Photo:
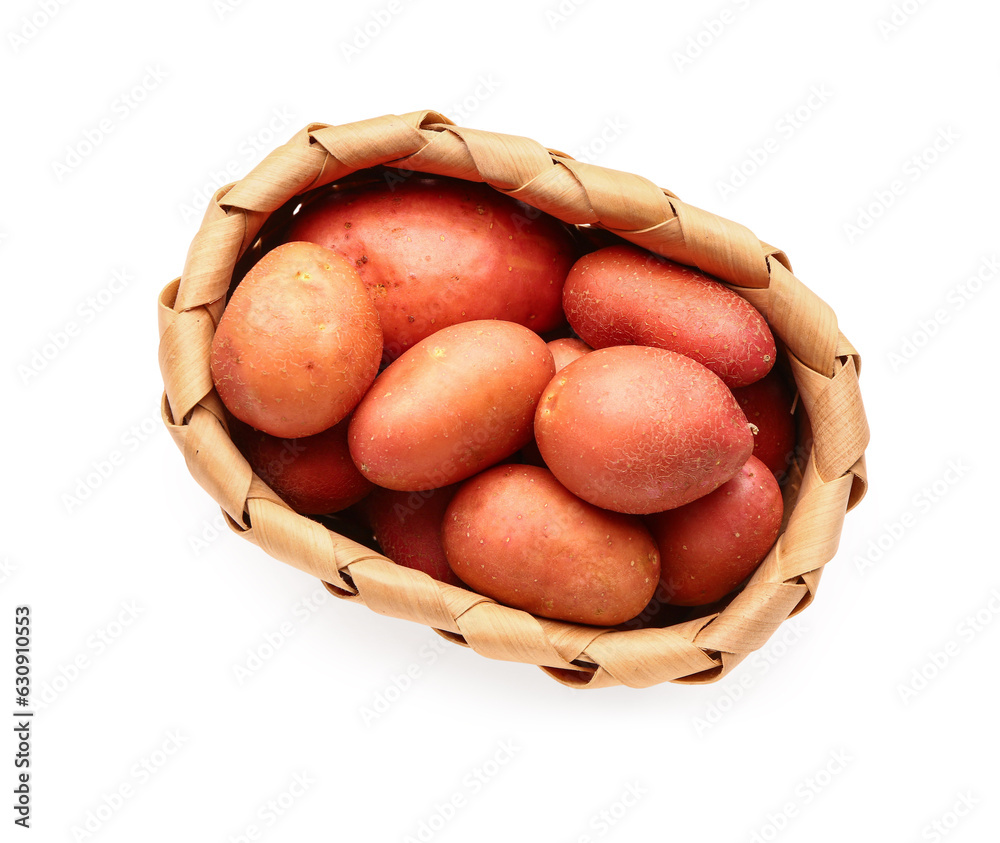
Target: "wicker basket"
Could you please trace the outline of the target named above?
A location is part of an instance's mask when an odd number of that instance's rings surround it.
[[[717,680],[769,639],[779,624],[811,603],[824,566],[836,553],[845,513],[860,501],[866,489],[864,453],[869,433],[858,384],[859,354],[840,332],[833,310],[792,275],[787,257],[740,225],[688,205],[642,177],[580,162],[525,138],[457,127],[437,112],[420,112],[341,125],[309,124],[241,180],[218,190],[190,247],[181,277],[167,284],[159,296],[160,363],[165,389],[161,415],[195,479],[221,506],[230,528],[274,557],[322,580],[331,593],[387,615],[417,621],[487,657],[536,664],[561,683],[574,687],[649,686],[663,682],[707,683]],[[725,603],[647,628],[602,629],[539,618],[397,565],[367,546],[347,520],[307,518],[292,511],[252,470],[229,437],[224,412],[211,380],[208,352],[232,282],[273,244],[273,236],[311,191],[378,166],[479,181],[569,223],[599,229],[720,278],[764,313],[781,347],[798,389],[799,448],[786,493],[786,525],[774,548],[745,587]]]

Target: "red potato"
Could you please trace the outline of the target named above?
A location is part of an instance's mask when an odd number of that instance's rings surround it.
[[[498,320],[477,320],[447,327],[416,344],[380,374],[355,411],[350,426],[349,440],[352,457],[362,473],[379,486],[404,491],[418,491],[440,487],[463,480],[511,455],[530,441],[535,408],[542,391],[555,373],[553,358],[542,338],[522,325]]]
[[[395,176],[395,181],[337,190],[302,209],[292,224],[287,238],[313,241],[336,250],[355,264],[380,314],[387,360],[392,360],[420,340],[449,325],[481,319],[498,319],[522,324],[541,334],[564,323],[561,304],[562,285],[580,249],[566,225],[483,184],[457,179]]]
[[[717,601],[737,588],[758,566],[770,550],[779,535],[783,514],[782,494],[776,480],[763,462],[751,456],[736,475],[712,493],[679,508],[648,516],[645,520],[659,549],[661,560],[661,582],[656,596],[664,603],[681,606],[699,606]]]
[[[400,565],[421,571],[442,582],[457,586],[463,585],[448,564],[441,538],[442,525],[446,509],[459,487],[454,484],[448,487],[419,492],[406,492],[377,488],[364,502],[364,509],[375,536],[385,555]]]
[[[643,611],[658,585],[660,570],[657,549],[641,519],[599,509],[575,497],[546,469],[534,466],[502,465],[490,469],[463,483],[446,511],[442,533],[445,554],[453,571],[474,590],[499,602],[544,617],[578,623],[611,626],[628,620]]]
[[[256,474],[298,513],[310,515],[338,512],[358,502],[373,489],[373,485],[359,472],[351,459],[347,441],[348,419],[343,420],[331,428],[314,435],[292,439],[282,439],[254,429],[235,419],[231,419],[230,428],[234,442],[247,459]]]
[[[780,480],[788,470],[794,457],[796,442],[795,418],[791,411],[794,399],[793,390],[779,370],[773,369],[768,375],[753,384],[732,390],[733,394],[747,418],[758,430],[754,437],[754,456],[760,459],[776,477]]]
[[[774,339],[765,320],[753,306],[712,277],[632,245],[623,245],[604,248],[581,257],[570,271],[563,292],[563,305],[568,321],[580,338],[594,348],[622,345],[641,345],[661,348],[685,354],[712,370],[730,387],[747,385],[761,378],[771,369],[777,356]]]
[[[377,372],[381,356],[382,334],[377,314],[354,267],[341,256],[315,243],[286,243],[270,251],[253,266],[234,291],[215,332],[210,356],[211,374],[219,396],[232,415],[259,430],[283,438],[296,438],[316,434],[333,426],[347,416],[371,384]]]
[[[593,350],[590,346],[576,338],[569,337],[550,340],[547,344],[553,356],[557,372],[574,360]]]
[[[728,388],[716,375],[689,357],[662,349],[634,346],[620,346],[595,350],[567,365],[547,386],[535,414],[535,439],[545,464],[571,492],[597,506],[624,513],[646,514],[680,506],[711,492],[735,474],[751,454],[753,443],[751,428]]]

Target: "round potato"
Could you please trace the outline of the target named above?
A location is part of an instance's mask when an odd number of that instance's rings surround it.
[[[297,242],[280,245],[262,257],[238,284],[222,315],[213,339],[210,361],[212,378],[220,398],[232,415],[256,429],[281,438],[298,438],[322,432],[345,418],[361,398],[376,376],[381,358],[382,334],[378,316],[353,265],[332,251],[312,243]]]
[[[357,268],[379,312],[384,333],[386,360],[391,360],[437,330],[461,322],[492,318],[516,322],[541,333],[564,323],[561,304],[562,288],[570,267],[579,253],[575,238],[564,224],[483,184],[457,179],[402,176],[391,172],[377,183],[334,190],[327,196],[304,207],[292,224],[287,238],[309,240],[331,248],[347,257]]]
[[[661,601],[672,605],[695,606],[711,603],[732,592],[754,571],[772,547],[779,534],[783,515],[782,495],[776,480],[763,462],[751,456],[736,475],[712,493],[681,507],[645,517],[646,522],[657,544],[661,559],[661,581],[657,594]]]
[[[490,469],[463,483],[447,509],[441,534],[448,562],[457,575],[474,590],[501,603],[545,617],[583,624],[612,626],[637,616],[649,602],[659,582],[660,568],[657,549],[641,519],[599,509],[570,494],[547,469],[534,466],[502,465]]]
[[[543,389],[555,373],[552,355],[541,337],[519,324],[495,320],[479,320],[450,326],[417,343],[381,373],[353,414],[349,438],[352,457],[363,474],[379,486],[404,491],[419,491],[448,485],[469,477],[513,454],[530,440],[535,408]]]
[[[712,491],[734,475],[752,453],[752,430],[730,391],[716,375],[689,357],[662,349],[636,346],[620,346],[595,350],[566,365],[547,386],[535,414],[535,438],[544,463],[571,492],[597,506],[624,513],[646,514],[680,506]]]
[[[361,500],[373,489],[373,485],[359,472],[351,459],[347,441],[348,418],[320,433],[293,439],[282,439],[254,429],[235,419],[230,419],[230,428],[234,442],[247,459],[256,474],[297,512],[308,515],[338,512]]]
[[[772,367],[776,358],[775,340],[764,318],[750,303],[710,276],[631,245],[605,247],[580,258],[570,270],[563,292],[563,307],[571,326],[586,343],[595,348],[623,345],[653,346],[685,354],[715,372],[729,387],[742,386],[762,378]]]

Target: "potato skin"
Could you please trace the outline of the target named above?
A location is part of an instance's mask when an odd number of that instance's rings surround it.
[[[461,481],[513,454],[530,440],[535,408],[542,391],[555,373],[552,356],[543,339],[523,325],[497,320],[477,320],[447,327],[417,343],[381,373],[353,414],[348,436],[352,457],[362,473],[379,486],[404,491],[421,491]]]
[[[526,207],[487,185],[457,179],[398,176],[390,185],[387,181],[338,190],[302,209],[289,229],[288,238],[310,240],[334,249],[355,264],[379,312],[384,333],[386,360],[391,360],[437,330],[464,321],[495,319],[516,322],[541,333],[564,323],[561,304],[562,286],[580,248],[567,227],[555,218]]]
[[[666,349],[690,356],[717,374],[729,387],[742,386],[762,378],[772,367],[776,359],[775,341],[764,318],[751,304],[714,278],[689,267],[668,260],[636,246],[622,245],[603,248],[579,258],[570,271],[563,292],[563,306],[568,320],[576,333],[593,348],[621,345],[643,345]]]
[[[732,389],[733,394],[747,418],[758,430],[754,437],[754,455],[764,463],[780,482],[785,477],[793,459],[796,443],[796,431],[795,418],[791,411],[794,399],[794,394],[786,379],[778,369],[773,369],[764,378],[748,386]]]
[[[364,510],[375,537],[385,554],[397,564],[421,571],[442,582],[457,586],[464,585],[451,569],[444,552],[441,534],[445,511],[458,489],[458,483],[447,487],[419,492],[406,492],[377,488],[364,501]]]
[[[348,418],[320,433],[293,439],[282,439],[257,430],[235,419],[230,419],[230,429],[233,440],[258,476],[293,509],[304,515],[325,514],[341,511],[363,499],[374,487],[358,470],[351,459],[347,442]]]
[[[698,606],[716,601],[733,591],[754,571],[773,545],[779,534],[783,513],[783,501],[778,483],[763,462],[752,455],[736,475],[712,493],[679,508],[647,516],[645,520],[657,544],[661,557],[661,582],[656,596],[665,603],[681,606]]]
[[[552,339],[547,344],[553,356],[557,372],[574,360],[594,350],[581,340],[572,337]]]
[[[442,533],[445,552],[452,570],[472,589],[499,602],[544,617],[584,624],[612,626],[637,616],[652,598],[659,579],[660,566],[657,549],[641,519],[601,510],[575,497],[546,469],[534,466],[502,465],[487,470],[462,484],[446,511]]]
[[[213,380],[222,402],[234,416],[261,431],[282,438],[296,438],[316,434],[335,425],[349,414],[375,378],[381,357],[382,335],[377,313],[352,265],[339,255],[314,243],[284,243],[264,255],[239,283],[225,309],[213,338],[210,361]]]
[[[595,505],[618,512],[647,514],[683,505],[716,489],[738,471],[753,451],[753,439],[750,426],[728,388],[716,375],[687,356],[661,349],[637,346],[620,346],[595,350],[566,365],[549,383],[539,403],[535,419],[535,438],[544,463],[571,492]]]

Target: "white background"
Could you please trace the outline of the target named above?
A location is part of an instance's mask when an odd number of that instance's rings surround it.
[[[14,708],[14,606],[30,604],[33,618],[32,830],[16,834],[40,840],[553,840],[987,840],[999,827],[996,706],[1000,595],[996,545],[996,378],[998,119],[997,5],[983,1],[815,3],[731,0],[677,4],[589,2],[481,4],[417,0],[340,5],[302,0],[187,0],[155,8],[122,0],[12,0],[0,15],[0,77],[5,81],[0,256],[3,285],[4,434],[0,718]],[[160,287],[179,273],[207,196],[310,121],[335,123],[424,109],[440,110],[461,125],[523,135],[601,165],[640,173],[688,202],[736,220],[787,252],[798,277],[832,305],[864,362],[861,381],[871,426],[868,498],[847,517],[838,555],[827,567],[815,603],[716,685],[570,691],[532,666],[497,662],[443,642],[431,630],[328,598],[316,582],[229,533],[160,423],[155,304]],[[14,745],[10,718],[0,748],[3,838],[13,823]]]

